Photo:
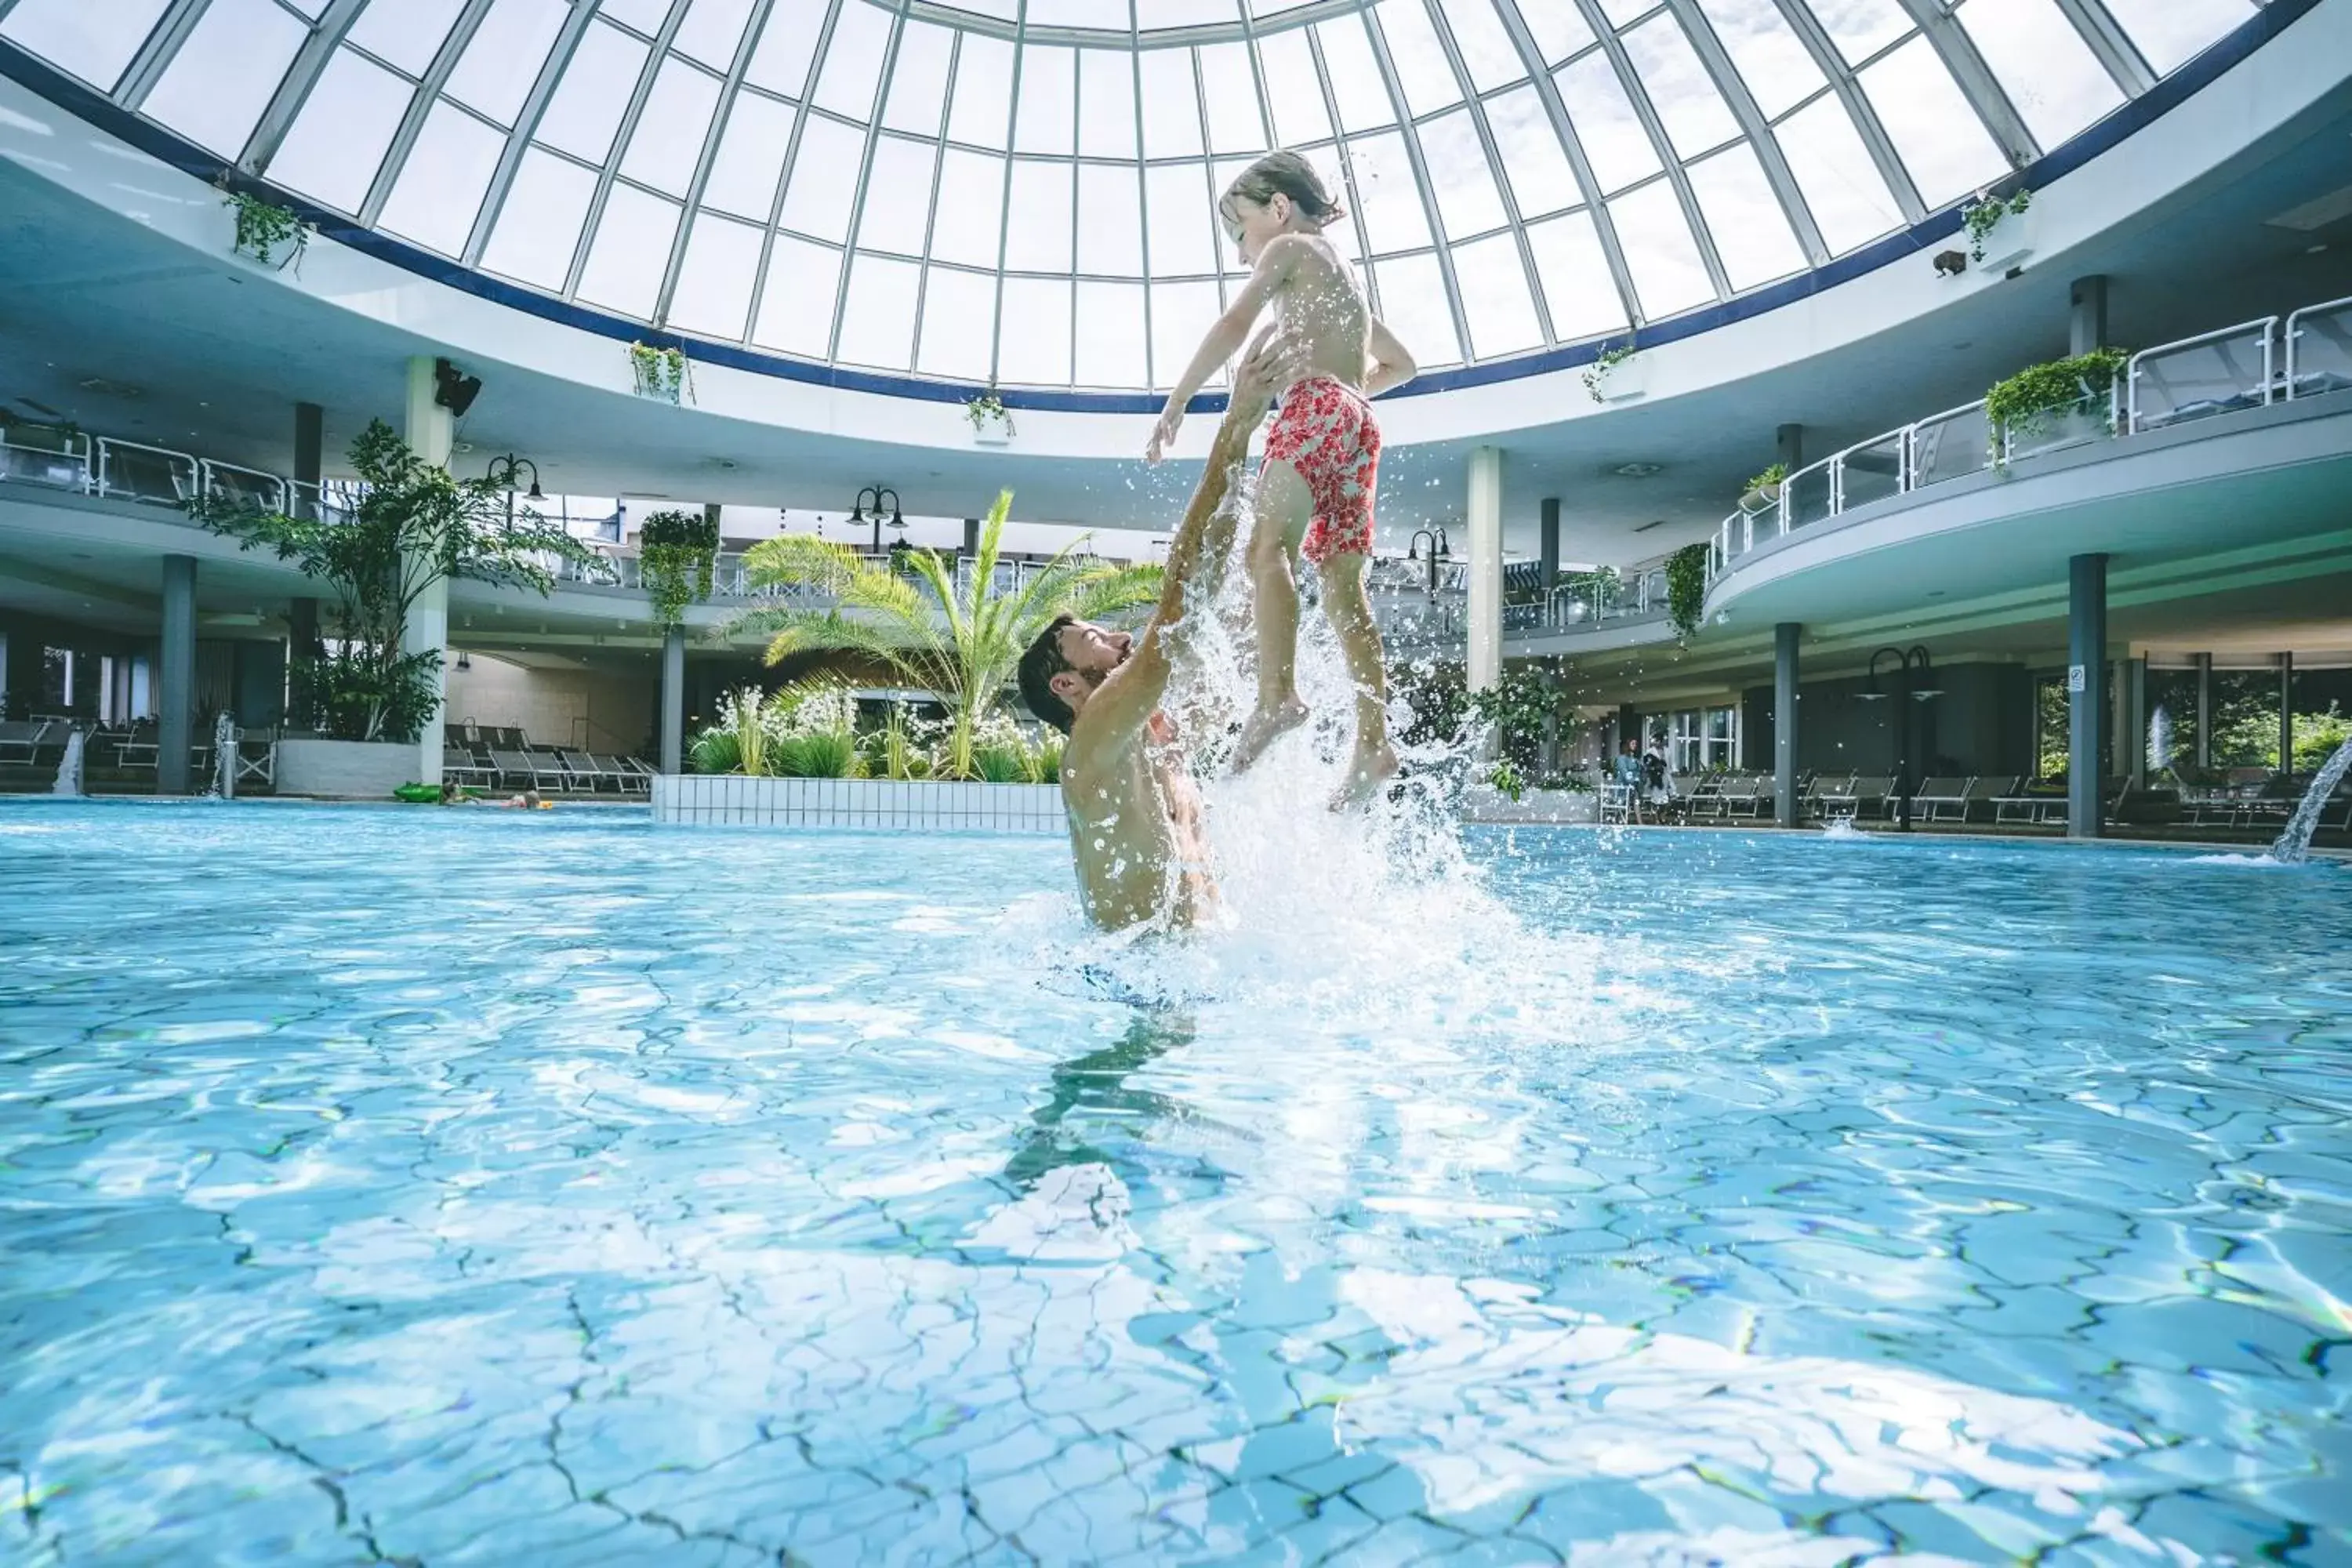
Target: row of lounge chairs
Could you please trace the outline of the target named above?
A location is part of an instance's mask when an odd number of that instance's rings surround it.
[[[1966,824],[1983,808],[1996,824],[2064,825],[2068,803],[2063,795],[2031,793],[2021,775],[1944,775],[1924,779],[1908,795],[1913,821]],[[1811,775],[1800,781],[1800,816],[1805,820],[1873,816],[1891,820],[1899,813],[1905,797],[1893,775]],[[1757,820],[1772,814],[1776,784],[1770,773],[1714,775],[1701,779],[1683,802],[1685,817],[1694,820]]]
[[[593,753],[583,749],[533,746],[520,729],[446,725],[443,781],[466,786],[491,789],[509,788],[578,795],[649,795],[654,770],[636,758]]]
[[[0,768],[54,770],[62,764],[70,736],[78,731],[84,735],[83,767],[85,780],[153,783],[159,773],[159,738],[157,726],[152,719],[121,725],[91,724],[75,719],[50,717],[0,721]],[[274,782],[276,731],[238,730],[238,788],[269,788]],[[208,728],[199,727],[191,741],[191,777],[200,784],[213,777],[214,735]]]

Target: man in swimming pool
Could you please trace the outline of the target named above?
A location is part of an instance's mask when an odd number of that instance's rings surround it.
[[[1232,550],[1240,509],[1226,504],[1234,477],[1275,389],[1296,377],[1301,357],[1295,344],[1263,332],[1244,357],[1199,487],[1169,547],[1160,604],[1139,636],[1061,616],[1034,642],[1020,662],[1020,688],[1033,711],[1067,734],[1061,777],[1083,905],[1095,923],[1113,931],[1150,921],[1189,927],[1214,907],[1216,897],[1202,831],[1200,797],[1188,771],[1182,741],[1160,707],[1171,671],[1165,637],[1182,622],[1193,596],[1203,605],[1213,600]]]

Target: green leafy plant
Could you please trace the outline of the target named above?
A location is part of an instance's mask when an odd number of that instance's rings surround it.
[[[407,618],[419,598],[437,582],[456,578],[530,589],[545,596],[554,584],[548,557],[581,563],[593,558],[586,545],[531,510],[509,518],[507,491],[485,480],[458,480],[419,457],[381,419],[353,441],[349,457],[359,483],[349,510],[303,519],[204,495],[184,505],[195,521],[248,550],[266,547],[332,591],[332,638],[320,658],[297,661],[296,683],[329,731],[342,739],[414,741],[437,715],[439,650],[402,651]]]
[[[855,734],[842,731],[823,731],[780,737],[774,742],[773,772],[777,776],[835,779],[852,779],[863,776],[862,761]]]
[[[976,437],[983,433],[990,423],[999,425],[1008,439],[1015,434],[1013,420],[994,388],[991,388],[969,399],[963,405],[966,416],[971,423]]]
[[[1970,258],[1980,263],[1986,258],[1989,236],[2005,216],[2023,214],[2031,208],[2032,191],[2021,188],[2005,201],[1980,191],[1976,197],[1962,206],[1960,216],[1970,243]]]
[[[656,347],[641,342],[633,342],[628,349],[633,373],[635,392],[639,395],[657,398],[674,404],[680,402],[682,394],[691,398],[691,368],[681,347]]]
[[[1678,638],[1686,640],[1696,634],[1702,622],[1706,587],[1706,574],[1709,546],[1702,542],[1685,546],[1666,557],[1665,567],[1669,618]]]
[[[722,774],[739,772],[741,766],[740,739],[734,729],[713,726],[696,736],[687,750],[694,772],[706,774]]]
[[[2004,431],[2010,437],[2028,437],[2046,427],[2053,416],[2090,402],[2107,398],[2114,381],[2128,363],[2129,352],[2122,348],[2101,348],[2082,355],[2032,366],[1996,384],[1985,395],[1985,411],[1995,464],[2002,460]]]
[[[283,269],[291,263],[299,273],[299,263],[316,230],[292,210],[243,192],[224,188],[225,205],[235,209],[235,232],[231,253],[247,256],[263,265]]]
[[[1742,500],[1743,507],[1748,495],[1757,495],[1768,503],[1777,499],[1779,489],[1788,479],[1788,468],[1784,463],[1777,461],[1746,481]]]
[[[771,665],[802,650],[820,649],[865,655],[888,666],[908,684],[936,692],[950,710],[949,732],[934,777],[977,778],[973,742],[983,721],[998,710],[1022,653],[1056,614],[1067,613],[1092,620],[1152,601],[1160,592],[1159,566],[1108,563],[1082,556],[1083,538],[1067,546],[1009,593],[996,593],[993,580],[1013,493],[1002,492],[982,527],[978,555],[967,581],[959,586],[950,564],[929,551],[902,552],[895,564],[867,563],[854,546],[789,534],[760,542],[746,556],[747,573],[755,588],[813,584],[833,591],[832,609],[762,606],[738,615],[728,630],[766,633]]]
[[[1560,693],[1540,664],[1523,662],[1506,665],[1495,685],[1468,694],[1467,711],[1494,731],[1500,756],[1532,763],[1547,721],[1559,712]]]
[[[640,529],[639,578],[653,605],[656,624],[666,628],[682,624],[686,606],[691,602],[707,601],[712,590],[714,558],[719,545],[719,523],[706,512],[688,512],[672,510],[647,515]]]
[[[1633,360],[1638,353],[1637,347],[1630,341],[1623,344],[1604,348],[1580,374],[1580,378],[1592,401],[1599,403],[1605,401],[1603,388],[1610,374],[1619,366]]]
[[[1496,760],[1487,774],[1486,783],[1513,802],[1522,800],[1527,786],[1525,778],[1517,764],[1507,756]]]

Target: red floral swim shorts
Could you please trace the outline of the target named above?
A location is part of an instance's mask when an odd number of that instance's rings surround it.
[[[1265,459],[1288,461],[1307,484],[1312,500],[1313,520],[1301,549],[1306,559],[1319,566],[1339,553],[1370,554],[1372,546],[1374,500],[1381,435],[1363,395],[1334,378],[1318,376],[1299,381],[1286,391],[1267,437]]]

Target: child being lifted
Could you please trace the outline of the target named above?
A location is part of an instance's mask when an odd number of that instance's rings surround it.
[[[1367,400],[1412,378],[1415,362],[1372,314],[1349,265],[1322,232],[1345,215],[1306,157],[1281,150],[1255,162],[1234,181],[1219,204],[1221,220],[1252,274],[1174,386],[1147,448],[1146,460],[1156,464],[1177,433],[1189,400],[1215,370],[1243,346],[1261,312],[1270,310],[1302,357],[1302,374],[1281,395],[1280,407],[1268,434],[1248,550],[1258,641],[1258,699],[1234,754],[1236,770],[1247,769],[1275,739],[1307,717],[1295,684],[1298,604],[1292,557],[1300,553],[1323,574],[1323,601],[1357,694],[1356,747],[1333,809],[1370,801],[1398,767],[1387,733],[1384,654],[1366,592],[1381,434]]]

